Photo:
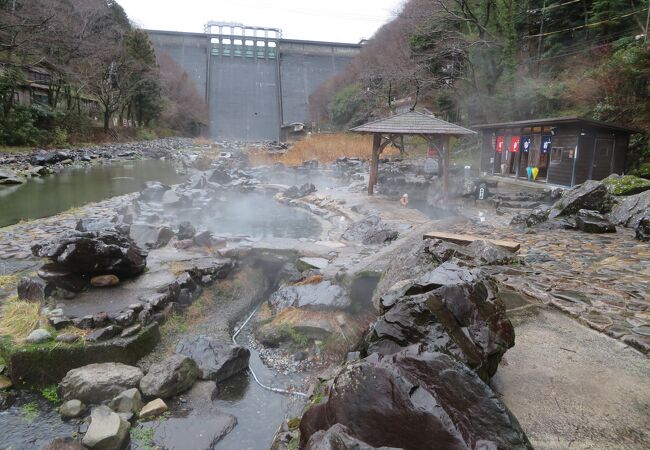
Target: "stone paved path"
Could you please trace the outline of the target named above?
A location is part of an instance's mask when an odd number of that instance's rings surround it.
[[[519,253],[526,265],[495,274],[496,278],[509,287],[554,306],[592,328],[622,341],[646,354],[650,354],[650,245],[636,240],[632,230],[621,228],[614,234],[599,235],[570,230],[540,231],[534,232],[496,225],[468,223],[453,225],[451,232],[475,234],[491,238],[515,240],[523,245]]]

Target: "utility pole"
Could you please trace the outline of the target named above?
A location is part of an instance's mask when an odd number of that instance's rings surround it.
[[[537,77],[539,77],[540,73],[541,55],[543,38],[544,26],[545,13],[546,5],[546,0],[544,0],[543,5],[541,11],[541,19],[539,35],[538,43],[537,58]]]

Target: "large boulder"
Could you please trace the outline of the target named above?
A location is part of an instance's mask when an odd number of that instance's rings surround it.
[[[369,331],[364,349],[366,354],[376,352],[382,354],[394,353],[411,344],[422,343],[429,350],[449,354],[473,369],[486,381],[493,376],[504,353],[514,345],[514,329],[505,312],[505,306],[497,296],[497,289],[493,280],[479,269],[468,269],[446,262],[409,285],[400,285],[395,295],[389,292],[380,299],[381,315]]]
[[[212,380],[218,383],[248,368],[250,355],[250,351],[244,347],[229,344],[208,336],[199,335],[184,338],[179,341],[176,348],[176,353],[190,357],[196,362],[199,370],[199,378],[206,380]]]
[[[344,288],[340,286],[333,284],[329,281],[324,281],[314,284],[295,285],[283,286],[272,294],[269,299],[269,303],[274,314],[278,313],[289,307],[319,309],[342,309],[350,306],[351,301]]]
[[[593,180],[587,180],[584,183],[564,192],[563,196],[553,205],[548,217],[552,219],[556,217],[571,215],[577,213],[580,209],[593,210],[602,213],[610,212],[615,200],[608,191],[606,185],[601,182]]]
[[[119,363],[98,363],[70,370],[59,384],[59,389],[64,400],[76,399],[88,404],[96,404],[113,399],[117,395],[127,390],[138,386],[143,374],[139,368]]]
[[[167,398],[172,397],[191,388],[198,376],[198,368],[196,363],[191,358],[178,354],[170,357],[159,363],[154,364],[150,367],[149,372],[140,380],[140,388],[143,394],[147,397],[154,397]]]
[[[637,194],[645,191],[650,190],[650,181],[642,178],[631,175],[626,175],[620,176],[616,174],[612,174],[603,180],[603,182],[606,186],[608,190],[612,195],[621,196],[625,196]]]
[[[461,363],[442,353],[424,351],[416,345],[390,356],[372,355],[361,361],[343,368],[319,394],[325,400],[311,408],[303,415],[300,425],[301,445],[305,446],[318,431],[329,429],[337,423],[347,427],[349,436],[375,447],[388,446],[410,450],[433,449],[533,449],[517,421],[487,384]]]
[[[595,211],[581,209],[578,212],[576,218],[576,225],[579,230],[589,233],[609,233],[616,232],[616,228],[614,224],[610,222],[610,220],[602,214]]]
[[[139,275],[145,271],[147,253],[141,249],[130,239],[115,231],[106,230],[99,232],[83,232],[73,231],[64,236],[43,244],[37,244],[32,247],[32,253],[36,256],[50,259],[55,266],[70,273],[99,275],[110,274],[127,277]]]
[[[398,238],[398,232],[381,220],[380,216],[372,215],[350,225],[347,230],[343,233],[342,238],[352,242],[360,242],[365,245],[381,244],[393,241]]]
[[[365,443],[355,438],[350,434],[350,430],[343,425],[337,423],[327,430],[320,430],[312,435],[306,445],[305,450],[402,450],[394,447],[372,447]]]
[[[316,191],[316,187],[310,183],[306,183],[300,186],[294,186],[296,185],[290,187],[284,192],[284,196],[288,198],[295,199],[299,198],[304,197]]]
[[[145,249],[155,249],[163,247],[168,244],[171,239],[174,235],[172,229],[166,226],[158,226],[146,224],[134,224],[130,226],[129,237],[135,242],[138,247]]]
[[[22,277],[18,283],[17,288],[17,294],[20,299],[38,302],[42,302],[54,292],[55,287],[44,280],[40,278],[32,277]]]
[[[643,217],[650,217],[650,191],[646,191],[639,194],[624,197],[613,209],[610,215],[610,219],[616,224],[635,229]]]
[[[87,431],[82,441],[83,445],[91,449],[98,450],[114,450],[123,448],[128,436],[128,431],[130,427],[129,422],[125,421],[116,413],[106,406],[101,405],[93,409],[91,413],[91,421]]]

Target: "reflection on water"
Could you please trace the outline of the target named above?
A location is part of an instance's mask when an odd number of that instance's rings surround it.
[[[75,422],[66,422],[62,421],[54,406],[38,395],[27,391],[20,391],[16,403],[10,408],[5,411],[0,412],[0,449],[25,450],[38,449],[46,443],[57,437],[69,437],[79,429]]]
[[[65,169],[60,173],[40,178],[32,178],[22,185],[10,186],[0,186],[0,227],[10,225],[25,219],[32,219],[50,216],[74,207],[116,196],[138,191],[144,181],[156,180],[169,184],[174,184],[183,180],[177,175],[172,162],[164,160],[138,160],[132,161],[107,163],[102,165]]]
[[[209,230],[219,235],[244,235],[254,237],[275,237],[298,238],[317,236],[321,231],[321,225],[310,214],[297,208],[280,204],[271,197],[260,194],[228,194],[219,198],[206,210],[197,213],[196,221]]]
[[[296,396],[290,396],[267,391],[254,382],[250,373],[244,372],[220,384],[217,396],[213,403],[215,407],[222,411],[236,416],[238,420],[237,426],[217,445],[217,449],[265,450],[269,448],[276,431],[284,419],[299,416],[304,404],[304,399]],[[257,375],[263,383],[275,387],[285,388],[296,379],[296,375],[283,377],[264,366],[255,350],[251,348],[251,358],[250,363]]]

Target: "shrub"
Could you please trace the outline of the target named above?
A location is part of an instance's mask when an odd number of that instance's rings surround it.
[[[159,138],[153,130],[144,128],[141,128],[136,131],[136,139],[141,140],[153,140]]]

